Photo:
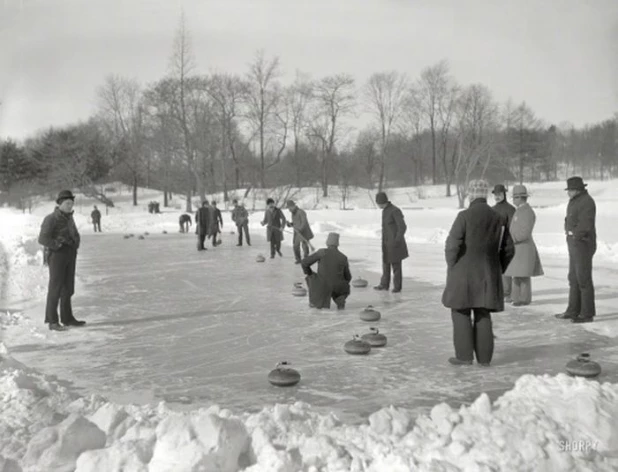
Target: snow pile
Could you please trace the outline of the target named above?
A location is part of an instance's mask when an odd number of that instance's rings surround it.
[[[100,396],[80,397],[51,377],[42,375],[12,360],[0,343],[0,463],[2,470],[103,472],[203,471],[291,472],[299,470],[349,471],[429,471],[486,470],[506,471],[541,470],[616,470],[618,462],[618,386],[565,376],[522,376],[514,387],[493,404],[484,393],[470,406],[455,410],[444,404],[435,405],[429,416],[421,416],[415,422],[411,412],[392,407],[382,409],[369,417],[367,425],[346,426],[333,415],[320,415],[305,403],[267,407],[258,413],[237,415],[216,405],[189,412],[172,411],[164,402],[154,406],[122,406],[108,402]]]

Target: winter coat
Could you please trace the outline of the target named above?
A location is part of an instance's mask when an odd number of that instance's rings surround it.
[[[91,218],[93,222],[100,222],[101,218],[101,214],[99,210],[97,209],[98,210],[93,210],[91,213]]]
[[[400,209],[388,201],[388,203],[382,212],[382,257],[384,263],[395,263],[400,262],[409,256],[407,244],[405,240],[405,235],[407,228],[403,214]]]
[[[276,242],[284,240],[283,229],[286,224],[286,218],[281,209],[277,207],[267,208],[265,212],[264,217],[261,224],[266,226],[267,242]]]
[[[48,251],[57,251],[64,247],[69,247],[77,250],[80,245],[80,236],[75,224],[73,217],[73,212],[69,213],[62,212],[57,206],[54,212],[46,216],[42,222],[38,239],[39,244],[43,245]]]
[[[567,206],[567,214],[565,220],[564,228],[567,236],[581,242],[589,243],[596,251],[596,228],[595,224],[596,216],[596,205],[594,200],[585,189],[577,195],[571,198]],[[573,233],[573,236],[568,235],[569,231]]]
[[[497,203],[492,207],[496,212],[500,214],[503,219],[505,226],[509,228],[512,218],[516,210],[516,208],[505,200]]]
[[[234,207],[231,213],[232,220],[238,227],[248,224],[248,212],[242,205],[238,205]]]
[[[291,211],[292,216],[292,220],[291,225],[294,229],[294,243],[296,243],[303,238],[308,241],[313,239],[314,235],[309,224],[307,216],[305,211],[297,207]]]
[[[223,221],[221,212],[217,207],[210,206],[210,222],[209,235],[211,236],[216,234],[220,232],[220,229],[223,225]]]
[[[349,267],[347,256],[340,252],[337,247],[328,247],[321,249],[305,258],[301,262],[301,266],[304,272],[307,276],[307,282],[310,288],[310,300],[313,305],[318,308],[329,308],[332,295],[334,292],[338,295],[346,295],[350,293],[350,282],[352,278]],[[313,273],[311,266],[318,261],[318,269],[317,274]]]
[[[447,265],[447,278],[446,285],[442,298],[443,305],[451,309],[484,308],[494,312],[504,310],[504,295],[502,281],[502,275],[514,255],[513,243],[507,228],[505,229],[502,217],[489,206],[483,197],[472,201],[468,209],[459,212],[448,235],[445,246],[445,257]]]
[[[196,234],[209,234],[209,230],[211,225],[210,222],[210,207],[206,207],[202,206],[197,211],[195,216],[196,230]]]
[[[510,225],[509,230],[511,236],[514,244],[515,254],[504,275],[515,277],[532,277],[539,276],[544,274],[538,252],[534,241],[532,235],[536,219],[535,213],[528,203],[524,203],[517,208]]]

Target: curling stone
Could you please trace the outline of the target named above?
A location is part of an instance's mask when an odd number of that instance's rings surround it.
[[[168,231],[164,230],[163,229],[162,234],[167,234],[167,232]]]
[[[141,235],[139,236],[138,237],[139,240],[143,240],[146,238],[142,235]]]
[[[570,375],[583,377],[590,378],[598,376],[601,372],[601,368],[599,364],[595,362],[590,359],[590,354],[586,353],[583,353],[576,357],[578,358],[572,360],[568,362],[566,366],[566,370]]]
[[[368,305],[360,314],[360,319],[364,321],[370,322],[374,322],[380,320],[381,316],[380,312],[374,309],[372,305]]]
[[[236,233],[234,231],[230,231],[230,234],[233,235]]]
[[[356,334],[353,339],[345,343],[344,349],[348,354],[357,355],[363,355],[368,354],[371,350],[371,345],[363,340]]]
[[[303,287],[302,283],[299,282],[294,284],[294,288],[291,293],[295,296],[302,297],[307,295],[307,289]]]
[[[273,385],[283,387],[296,385],[300,381],[301,377],[299,372],[291,367],[286,367],[290,365],[288,362],[283,361],[277,364],[276,368],[269,373],[268,377],[268,381]]]
[[[144,235],[147,236],[149,235],[149,232],[144,232]]]
[[[260,254],[256,258],[256,262],[262,263],[260,262],[265,262],[265,260],[266,260],[264,256]]]
[[[123,239],[129,239],[130,237],[130,235],[125,235],[124,234]]]
[[[356,288],[364,288],[368,286],[368,281],[359,277],[358,277],[351,282],[351,285]]]
[[[387,339],[385,335],[379,333],[379,329],[375,327],[370,327],[371,333],[364,334],[361,338],[361,340],[366,342],[373,347],[384,347],[387,343]]]
[[[128,235],[130,236],[128,237],[132,237],[136,236],[132,233]]]

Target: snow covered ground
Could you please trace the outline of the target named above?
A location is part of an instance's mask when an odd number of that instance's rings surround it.
[[[303,280],[287,246],[284,259],[255,264],[255,254],[266,253],[260,210],[250,216],[254,247],[235,248],[229,213],[224,213],[224,245],[198,255],[193,234],[177,234],[180,208],[152,216],[145,211],[148,200],[163,200],[156,192],[140,191],[140,207],[128,206],[129,194],[116,195],[117,206],[103,216],[103,234],[93,235],[88,220],[92,202],[79,197],[75,217],[85,240],[79,258],[75,315],[89,321],[86,329],[54,334],[43,329],[41,303],[47,277],[35,239],[41,220],[54,204],[38,206],[30,216],[0,209],[0,271],[10,268],[10,277],[0,279],[0,308],[12,309],[0,318],[5,352],[1,365],[0,456],[19,462],[24,470],[75,470],[111,470],[269,470],[520,470],[616,470],[618,446],[618,349],[614,340],[618,333],[618,233],[616,226],[618,182],[590,182],[589,188],[598,205],[599,250],[595,262],[599,319],[594,323],[576,326],[554,320],[553,313],[563,310],[566,302],[566,247],[562,231],[566,199],[563,182],[533,186],[531,201],[538,215],[535,235],[547,275],[533,281],[533,305],[496,315],[496,354],[492,370],[448,368],[444,360],[451,354],[449,317],[439,298],[444,280],[443,242],[457,211],[456,198],[439,198],[442,188],[394,189],[388,194],[405,212],[411,256],[404,264],[404,294],[378,296],[369,289],[354,291],[346,313],[310,311],[305,300],[290,296],[292,282]],[[304,191],[294,197],[308,212],[319,247],[330,230],[342,233],[341,248],[352,261],[352,272],[376,283],[380,269],[379,214],[366,191],[353,194],[347,211],[338,210],[338,196],[318,198],[315,191]],[[343,354],[342,345],[353,333],[367,331],[356,312],[371,302],[383,312],[379,327],[389,338],[389,346],[361,360]],[[605,368],[600,383],[572,379],[559,374],[570,356],[589,351]],[[265,383],[266,374],[279,360],[290,360],[304,377],[298,387],[281,391]],[[121,238],[124,233],[145,234],[145,240]]]

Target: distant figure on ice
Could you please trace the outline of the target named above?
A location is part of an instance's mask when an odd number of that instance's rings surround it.
[[[309,254],[309,247],[308,243],[314,236],[307,218],[306,212],[298,207],[293,200],[288,200],[286,205],[292,216],[292,221],[287,223],[287,227],[293,227],[294,231],[293,242],[293,248],[296,264],[301,264],[301,252],[300,247],[302,243],[303,257],[307,257]]]
[[[209,206],[208,201],[204,200],[202,203],[202,207],[198,209],[195,215],[196,229],[196,234],[198,235],[198,239],[197,250],[202,251],[207,250],[204,245],[205,240],[208,234],[209,235],[211,216],[211,210]]]
[[[535,212],[527,202],[528,194],[526,187],[522,185],[515,185],[513,189],[513,201],[517,207],[510,224],[509,231],[514,244],[515,254],[504,275],[512,278],[512,298],[513,306],[525,306],[530,304],[532,299],[531,290],[531,277],[543,275],[544,273],[536,246],[532,236],[536,218]]]
[[[468,193],[470,203],[469,208],[459,212],[453,224],[445,244],[445,257],[447,265],[447,278],[442,300],[444,306],[451,309],[454,334],[455,357],[449,359],[450,363],[456,365],[471,365],[475,354],[478,363],[485,366],[490,365],[494,348],[494,339],[492,327],[491,312],[499,312],[504,310],[504,300],[502,282],[502,275],[513,257],[514,251],[513,244],[508,229],[504,230],[503,219],[487,204],[488,184],[483,180],[469,182]],[[470,319],[473,311],[474,322]]]
[[[286,219],[281,209],[275,206],[274,200],[272,198],[268,198],[266,202],[268,207],[265,211],[264,217],[261,223],[262,226],[266,225],[267,240],[270,244],[270,257],[272,260],[275,256],[275,252],[282,257],[281,248],[281,243],[284,238],[283,229],[286,224]]]
[[[249,233],[248,226],[248,213],[244,206],[244,205],[238,203],[238,200],[233,200],[234,207],[231,213],[232,220],[236,224],[238,235],[238,241],[237,246],[243,246],[243,230],[248,247],[251,246]]]
[[[391,270],[393,273],[393,293],[401,292],[402,288],[402,261],[409,256],[405,235],[407,228],[403,214],[400,209],[391,203],[385,192],[379,192],[376,196],[376,203],[382,210],[382,277],[379,285],[373,288],[376,290],[388,290],[390,285],[391,277]]]
[[[59,192],[56,202],[57,206],[54,211],[43,219],[38,240],[39,244],[43,245],[47,252],[47,264],[49,268],[49,280],[45,316],[45,321],[49,326],[49,330],[64,331],[66,326],[83,326],[86,322],[75,319],[72,311],[71,298],[74,294],[76,261],[77,253],[80,243],[80,236],[73,218],[73,207],[75,197],[69,189]],[[59,325],[58,308],[60,301],[60,320],[63,326]]]
[[[594,200],[589,194],[581,177],[572,177],[567,180],[567,186],[566,190],[570,199],[568,204],[564,227],[566,236],[569,255],[569,270],[568,274],[569,290],[569,296],[568,305],[565,312],[555,316],[562,319],[570,319],[575,323],[581,323],[592,322],[596,314],[594,286],[592,276],[592,260],[597,248],[596,235],[596,205]]]
[[[95,204],[94,209],[91,213],[91,217],[94,228],[94,232],[101,232],[101,214],[96,205]]]
[[[183,233],[188,233],[190,225],[191,226],[192,225],[191,216],[185,213],[185,214],[180,215],[179,220],[180,232]]]
[[[338,309],[344,309],[346,300],[350,292],[350,282],[352,278],[347,257],[339,251],[339,233],[329,233],[326,242],[326,248],[320,249],[313,254],[306,256],[301,263],[302,271],[307,275],[306,279],[309,289],[310,306],[321,309],[330,307],[331,297]],[[313,273],[311,266],[318,261],[318,274]]]
[[[209,235],[212,239],[212,246],[215,247],[219,244],[221,244],[221,239],[218,240],[218,236],[221,231],[223,224],[222,216],[221,211],[217,208],[215,200],[212,200],[210,208],[210,230]]]
[[[508,202],[506,197],[507,191],[506,187],[502,184],[497,184],[492,191],[496,203],[492,208],[502,216],[506,230],[510,227],[511,220],[516,210],[514,206]],[[503,274],[503,285],[505,302],[508,303],[512,302],[512,277]]]

